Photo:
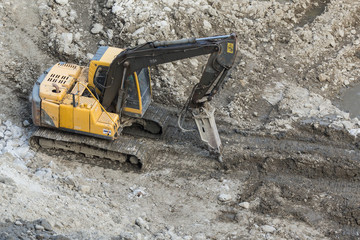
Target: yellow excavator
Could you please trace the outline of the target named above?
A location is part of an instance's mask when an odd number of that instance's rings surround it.
[[[56,148],[121,161],[129,161],[140,166],[144,165],[149,157],[143,142],[122,134],[123,130],[134,125],[140,126],[144,130],[153,134],[161,134],[166,131],[166,127],[172,113],[167,108],[152,102],[151,77],[149,67],[160,64],[207,54],[210,55],[200,80],[194,87],[184,107],[178,116],[179,127],[184,130],[181,125],[182,120],[188,111],[192,113],[202,140],[208,144],[210,150],[221,158],[222,146],[214,118],[214,109],[208,103],[223,84],[226,74],[233,65],[237,54],[237,38],[235,34],[219,36],[183,39],[172,41],[161,41],[149,42],[134,48],[123,49],[114,47],[100,46],[87,67],[61,62],[56,64],[44,72],[35,83],[32,94],[32,116],[34,125],[41,127],[32,135],[31,144],[47,148]]]

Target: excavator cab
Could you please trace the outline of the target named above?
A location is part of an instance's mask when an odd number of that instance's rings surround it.
[[[123,111],[124,114],[129,116],[141,118],[145,113],[151,101],[151,95],[150,74],[148,68],[144,68],[139,71],[135,72],[126,79],[125,87],[127,94],[126,102]]]
[[[125,105],[123,109],[123,114],[133,117],[141,118],[145,113],[151,101],[151,86],[150,82],[151,78],[150,75],[149,68],[144,68],[135,72],[127,78],[125,82],[125,86],[127,94]],[[123,49],[111,47],[100,47],[94,56],[90,63],[89,68],[89,86],[95,89],[96,93],[100,95],[103,93],[106,88],[105,85],[106,76],[109,70],[109,66],[112,61],[117,55],[123,51]]]

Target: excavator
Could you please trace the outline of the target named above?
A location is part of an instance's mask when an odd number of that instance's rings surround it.
[[[214,118],[214,109],[209,103],[220,88],[224,82],[226,75],[233,65],[237,54],[237,37],[235,33],[228,35],[216,36],[201,38],[190,38],[171,41],[160,41],[150,42],[131,48],[123,49],[114,47],[100,46],[87,67],[68,63],[60,62],[48,69],[39,77],[34,85],[32,93],[32,119],[34,124],[39,127],[32,136],[30,140],[31,145],[39,147],[60,149],[123,162],[130,162],[141,167],[146,164],[151,154],[147,152],[146,142],[127,136],[124,130],[132,126],[140,126],[143,131],[151,134],[160,135],[166,132],[167,125],[174,114],[168,108],[152,102],[152,93],[150,67],[161,64],[202,55],[210,55],[199,82],[194,86],[184,106],[176,116],[178,126],[184,131],[188,131],[182,126],[186,114],[191,113],[196,124],[201,140],[207,144],[210,152],[215,155],[221,160],[222,145]]]

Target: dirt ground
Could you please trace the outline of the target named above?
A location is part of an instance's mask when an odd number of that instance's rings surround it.
[[[360,239],[360,153],[358,136],[360,132],[360,87],[360,2],[351,0],[241,0],[237,1],[221,0],[149,0],[145,1],[125,0],[47,0],[19,1],[0,0],[0,129],[0,239],[342,239]],[[34,83],[42,72],[59,61],[64,61],[86,65],[100,45],[128,47],[154,40],[170,40],[228,34],[236,32],[239,39],[238,58],[222,90],[211,103],[217,108],[216,117],[224,148],[224,163],[219,163],[199,144],[197,134],[180,134],[159,140],[142,139],[156,151],[147,169],[142,172],[124,168],[116,163],[60,151],[32,150],[29,146],[29,138],[36,128],[32,125],[29,97]],[[198,81],[206,56],[162,65],[152,68],[152,78],[154,101],[180,110],[194,84]]]

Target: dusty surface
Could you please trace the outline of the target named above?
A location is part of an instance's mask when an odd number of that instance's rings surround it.
[[[2,0],[0,4],[0,77],[1,81],[0,96],[0,239],[145,239],[358,239],[360,234],[360,213],[359,142],[356,137],[360,132],[358,107],[353,110],[348,106],[358,106],[357,87],[348,101],[346,91],[359,84],[360,62],[360,2],[351,0],[333,1],[327,0],[229,1],[205,0],[193,1],[149,1],[117,0],[79,1],[57,0],[14,1]],[[195,135],[166,138],[160,141],[147,140],[157,151],[151,164],[145,172],[125,171],[118,164],[57,151],[31,151],[27,140],[35,128],[31,125],[29,96],[34,82],[41,72],[60,60],[86,64],[99,45],[132,46],[149,41],[228,34],[235,31],[239,37],[239,57],[221,93],[212,102],[216,106],[220,133],[225,144],[223,165],[217,162],[197,143]],[[153,71],[154,100],[174,107],[181,106],[200,75],[205,57],[157,66]]]

